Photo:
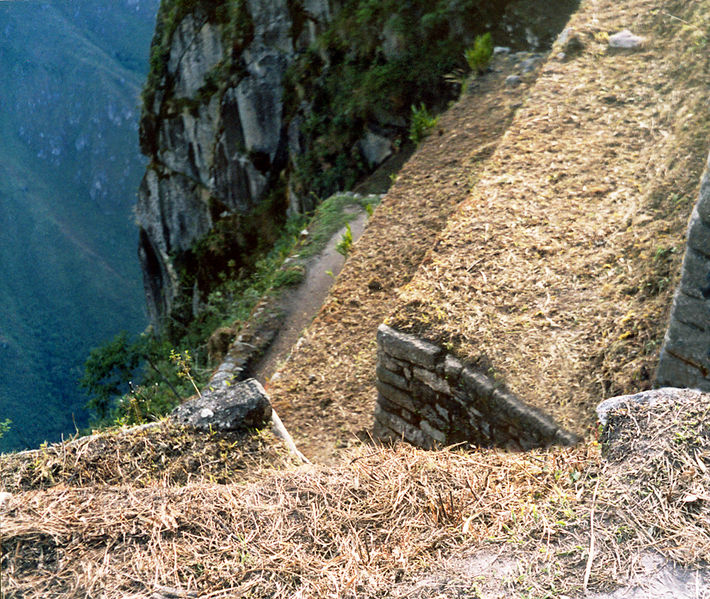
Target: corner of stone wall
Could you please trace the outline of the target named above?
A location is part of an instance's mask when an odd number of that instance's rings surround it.
[[[676,291],[671,309],[669,324],[665,337],[656,374],[656,381],[659,386],[688,387],[710,392],[710,154],[701,184],[699,197],[689,222],[686,250],[682,266],[681,280]]]
[[[579,441],[577,436],[561,428],[546,414],[526,404],[486,375],[465,364],[438,346],[382,324],[377,333],[378,350],[377,379],[378,399],[375,413],[374,436],[382,440],[402,439],[414,445],[425,448],[463,444],[482,446],[501,446],[519,450],[556,444],[573,445]]]

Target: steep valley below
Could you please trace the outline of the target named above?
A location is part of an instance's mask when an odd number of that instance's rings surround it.
[[[157,8],[157,0],[103,3],[83,2],[9,2],[0,4],[0,133],[4,142],[0,148],[0,350],[0,421],[11,420],[10,430],[0,440],[0,450],[35,447],[44,441],[56,441],[87,425],[86,398],[77,385],[88,350],[114,336],[119,330],[140,331],[146,324],[136,251],[137,235],[131,213],[143,163],[136,148],[139,94],[147,67],[148,50]]]

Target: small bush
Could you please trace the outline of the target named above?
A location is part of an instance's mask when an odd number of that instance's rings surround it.
[[[341,255],[346,256],[349,252],[351,248],[353,242],[353,238],[350,224],[348,223],[346,226],[346,230],[343,234],[341,240],[336,244],[336,249]]]
[[[464,54],[467,63],[471,70],[480,73],[488,66],[493,53],[493,43],[491,33],[487,33],[483,35],[476,36],[473,47],[467,49]]]
[[[428,135],[430,131],[438,122],[438,117],[433,117],[429,112],[423,103],[419,107],[411,106],[411,122],[409,132],[409,138],[416,146]]]

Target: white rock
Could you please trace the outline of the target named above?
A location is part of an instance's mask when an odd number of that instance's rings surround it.
[[[644,43],[645,39],[632,33],[632,32],[626,29],[620,32],[610,36],[608,42],[610,47],[615,48],[622,48],[627,49],[636,48],[640,46]]]

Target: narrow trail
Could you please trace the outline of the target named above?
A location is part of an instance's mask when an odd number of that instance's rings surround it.
[[[337,251],[336,247],[347,229],[344,227],[334,234],[323,251],[310,259],[305,266],[306,274],[304,281],[297,286],[284,292],[278,303],[276,308],[285,312],[287,316],[275,339],[259,362],[252,370],[252,376],[264,384],[271,380],[285,364],[298,340],[321,308],[334,282],[345,262],[345,257]],[[364,210],[357,210],[357,216],[349,223],[354,244],[360,238],[366,227],[368,216]]]

